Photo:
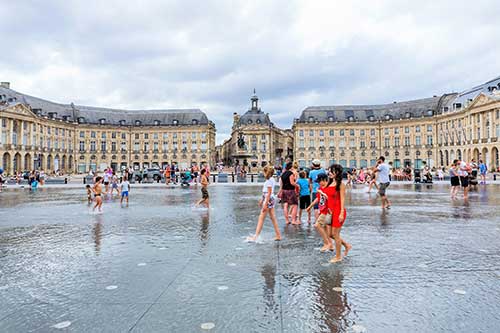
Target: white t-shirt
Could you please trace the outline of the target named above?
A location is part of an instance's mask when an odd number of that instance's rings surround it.
[[[380,183],[386,183],[390,182],[389,177],[389,168],[388,164],[384,163],[381,163],[377,168],[378,171],[379,169],[378,175],[378,179]]]
[[[121,191],[124,192],[129,191],[129,187],[130,185],[128,181],[124,181],[120,184],[121,186]]]
[[[465,177],[468,176],[467,165],[468,164],[464,161],[461,161],[460,166],[459,173],[458,171],[459,176]]]
[[[272,176],[270,179],[266,180],[263,186],[262,192],[265,194],[269,193],[268,192],[268,188],[271,187],[272,189],[271,195],[274,195],[274,189],[276,185],[276,182]]]

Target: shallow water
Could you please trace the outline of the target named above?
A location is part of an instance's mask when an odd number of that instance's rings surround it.
[[[272,241],[274,234],[270,221],[266,221],[261,243],[248,243],[244,240],[254,231],[258,213],[256,203],[260,195],[260,186],[233,186],[211,185],[211,209],[195,208],[193,204],[200,196],[197,189],[132,188],[129,207],[121,207],[118,199],[105,199],[102,214],[92,213],[86,202],[84,189],[41,189],[36,192],[7,190],[0,194],[0,332],[38,331],[89,331],[248,332],[282,331],[289,332],[330,332],[334,331],[367,332],[469,332],[496,332],[500,324],[500,218],[497,211],[500,201],[500,185],[488,185],[472,193],[469,200],[450,201],[446,185],[391,185],[388,192],[393,204],[392,209],[382,212],[375,194],[368,195],[361,186],[347,193],[348,218],[341,234],[355,247],[342,264],[328,264],[331,254],[319,254],[321,241],[314,229],[304,224],[300,227],[285,227],[282,211],[277,213],[284,240],[278,243]]]

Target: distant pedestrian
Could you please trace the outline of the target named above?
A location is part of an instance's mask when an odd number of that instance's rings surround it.
[[[301,221],[303,211],[307,209],[311,203],[311,194],[310,189],[309,182],[306,178],[306,172],[302,170],[299,174],[298,187],[299,185],[299,215],[298,219],[300,223]],[[309,211],[307,212],[308,216],[308,224],[311,224],[311,212]]]
[[[486,164],[481,160],[479,160],[479,169],[481,180],[481,184],[486,184],[486,180],[487,168]]]
[[[457,194],[460,186],[460,180],[459,176],[458,163],[459,161],[455,159],[450,167],[449,171],[451,187],[450,192],[451,199],[456,199]]]
[[[379,190],[378,192],[381,198],[382,205],[382,209],[390,209],[391,203],[387,196],[386,191],[390,184],[389,171],[389,165],[385,163],[385,156],[380,156],[377,162],[377,165],[373,168],[373,172],[378,175],[379,185]]]
[[[126,200],[127,206],[129,202],[130,184],[128,180],[129,179],[124,178],[120,184],[120,188],[121,196],[120,203],[121,205],[125,197]]]

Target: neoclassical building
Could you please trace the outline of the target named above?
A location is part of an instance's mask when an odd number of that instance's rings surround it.
[[[477,160],[481,159],[486,162],[490,170],[499,167],[500,107],[500,77],[462,92],[416,100],[377,105],[312,106],[305,109],[299,118],[294,120],[293,128],[294,140],[294,156],[302,167],[310,165],[312,159],[319,158],[325,165],[336,163],[350,167],[365,167],[374,165],[377,158],[382,155],[396,167],[410,166],[420,168],[424,161],[432,167],[448,166],[453,159]]]
[[[226,165],[247,164],[253,167],[262,167],[267,164],[280,165],[286,157],[293,157],[293,138],[292,131],[278,128],[272,123],[268,114],[263,112],[259,106],[259,100],[254,90],[254,94],[251,98],[251,108],[242,115],[235,112],[233,115],[233,121],[231,137],[225,141],[218,149],[219,153],[219,159]]]
[[[43,169],[49,172],[59,170],[69,172],[86,173],[89,169],[101,170],[109,166],[116,170],[126,167],[141,169],[175,163],[181,168],[186,168],[195,163],[215,163],[215,126],[200,109],[159,110],[124,110],[54,103],[46,100],[19,93],[11,89],[9,82],[2,82],[0,88],[0,165],[9,174],[20,170]]]

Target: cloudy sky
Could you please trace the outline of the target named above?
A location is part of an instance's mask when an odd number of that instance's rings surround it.
[[[229,135],[233,112],[242,113],[248,109],[253,88],[257,90],[263,111],[270,113],[273,121],[280,126],[288,128],[306,106],[317,105],[387,103],[465,89],[500,75],[500,23],[500,1],[404,1],[400,0],[364,1],[294,1],[193,1],[189,0],[127,1],[2,1],[0,17],[0,81],[10,81],[14,90],[59,102],[108,107],[131,108],[200,108],[216,123],[219,143]]]

